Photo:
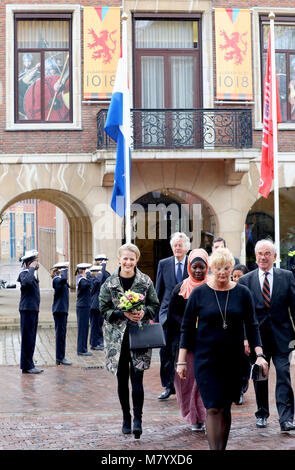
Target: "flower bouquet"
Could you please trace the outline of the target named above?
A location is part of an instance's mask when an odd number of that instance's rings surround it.
[[[119,309],[124,312],[134,312],[138,311],[143,310],[144,304],[144,297],[142,294],[134,292],[135,291],[127,290],[122,296],[121,294],[120,300],[118,306]],[[137,321],[139,328],[142,328],[142,323]]]

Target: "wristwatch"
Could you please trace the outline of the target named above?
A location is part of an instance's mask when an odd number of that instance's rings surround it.
[[[257,359],[259,357],[263,357],[266,361],[266,356],[262,353],[258,353],[260,354],[256,354]]]

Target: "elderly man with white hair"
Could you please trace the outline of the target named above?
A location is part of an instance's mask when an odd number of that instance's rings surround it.
[[[188,277],[187,266],[187,253],[190,248],[190,240],[186,234],[182,232],[176,232],[171,236],[170,243],[172,249],[173,255],[160,261],[158,267],[156,281],[156,292],[161,304],[159,312],[159,320],[163,327],[164,332],[166,336],[166,328],[165,324],[167,319],[168,304],[174,287]],[[160,359],[161,363],[160,370],[160,374],[162,385],[166,389],[157,397],[162,400],[167,399],[171,394],[175,394],[174,381],[174,364],[172,364],[169,356],[169,352],[165,346],[160,351]]]
[[[252,293],[265,357],[269,364],[272,358],[276,371],[277,380],[276,385],[276,402],[281,432],[287,432],[295,430],[293,422],[294,414],[294,396],[291,383],[289,358],[291,350],[294,346],[295,334],[291,319],[295,320],[295,282],[292,272],[286,270],[273,267],[276,256],[275,246],[271,240],[265,239],[257,242],[255,250],[257,269],[241,277],[239,283],[248,287]],[[256,426],[260,428],[266,427],[269,415],[268,380],[263,381],[254,381],[257,405],[256,420]]]

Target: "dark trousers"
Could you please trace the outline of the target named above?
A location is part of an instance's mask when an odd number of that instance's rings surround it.
[[[21,344],[20,367],[23,370],[28,370],[34,368],[33,356],[34,354],[36,339],[38,323],[38,312],[34,311],[20,311],[20,318],[21,340]]]
[[[55,329],[56,351],[56,360],[63,360],[65,357],[66,342],[66,338],[67,322],[68,314],[64,312],[55,312],[57,313],[53,313],[55,325]]]
[[[77,353],[84,353],[88,351],[87,345],[88,343],[89,322],[90,314],[90,308],[88,307],[78,307],[76,308],[77,320],[78,331],[77,334]]]
[[[91,347],[94,347],[103,345],[103,332],[102,328],[103,322],[103,317],[98,309],[91,309],[90,312],[90,343]]]
[[[168,388],[174,389],[174,379],[175,371],[173,359],[171,359],[171,352],[169,347],[164,346],[160,350],[160,374],[161,382],[163,387]],[[167,329],[164,324],[163,327],[163,331],[165,336],[166,344],[167,342]]]
[[[279,353],[271,355],[265,351],[264,352],[267,358],[268,364],[270,364],[270,360],[272,359],[276,372],[276,377],[277,381],[275,390],[276,404],[279,416],[279,422],[282,423],[286,421],[290,421],[293,422],[294,414],[294,396],[291,383],[290,370],[289,353]],[[256,397],[257,407],[257,411],[255,414],[257,418],[262,417],[267,419],[269,416],[268,380],[263,381],[255,381],[254,386]]]
[[[144,400],[143,377],[143,372],[133,367],[129,346],[129,340],[128,327],[125,332],[122,344],[117,374],[118,394],[119,399],[123,413],[128,415],[130,411],[129,388],[129,377],[131,381],[133,410],[135,417],[141,418]]]

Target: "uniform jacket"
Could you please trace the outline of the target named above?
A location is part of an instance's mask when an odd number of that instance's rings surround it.
[[[63,313],[68,313],[69,305],[69,286],[67,281],[68,273],[68,269],[63,269],[60,275],[56,275],[53,279],[52,283],[54,291],[54,296],[53,300],[52,311],[54,313],[58,312]]]
[[[167,319],[167,315],[168,307],[172,292],[177,283],[175,272],[175,257],[171,256],[160,261],[158,267],[156,281],[156,292],[158,297],[161,304],[159,312],[159,320],[162,325],[164,325]],[[183,274],[183,279],[188,278],[187,267],[187,256],[186,256]]]
[[[90,310],[91,304],[91,291],[92,281],[91,276],[89,272],[86,273],[86,278],[82,276],[79,278],[77,278],[77,296],[76,307],[79,308],[89,308]]]
[[[21,271],[16,282],[20,282],[21,286],[20,288],[21,294],[19,306],[19,311],[34,311],[39,312],[40,300],[40,295],[39,280],[35,276],[35,271],[34,267],[30,267],[29,269],[25,269]]]
[[[270,325],[277,350],[276,352],[284,353],[290,351],[290,346],[292,349],[295,345],[289,346],[290,342],[295,341],[295,335],[293,326],[295,317],[295,280],[291,272],[283,269],[273,268],[273,286],[271,300],[271,304],[269,308],[265,306],[259,281],[258,269],[250,272],[240,278],[239,283],[247,286],[251,291],[254,301],[257,319],[259,324],[260,332],[263,346],[267,341],[267,337]]]
[[[91,280],[92,284],[91,289],[91,309],[95,310],[99,310],[99,296],[100,290],[102,285],[105,281],[110,275],[110,273],[109,272],[105,270],[105,266],[103,263],[103,267],[101,272],[99,273],[97,278],[92,276]]]
[[[114,274],[107,278],[100,290],[99,301],[100,310],[105,320],[104,325],[104,336],[106,348],[106,368],[115,375],[117,374],[118,364],[120,356],[121,348],[124,334],[128,323],[132,323],[126,317],[117,319],[110,324],[110,318],[117,309],[119,303],[120,297],[124,292],[119,279],[119,269]],[[145,314],[142,323],[148,322],[154,317],[158,310],[159,306],[158,298],[151,279],[137,268],[135,268],[135,278],[131,288],[132,291],[145,295],[144,306],[144,310]],[[134,367],[140,370],[144,370],[150,367],[152,349],[142,351],[131,351],[132,360]]]

